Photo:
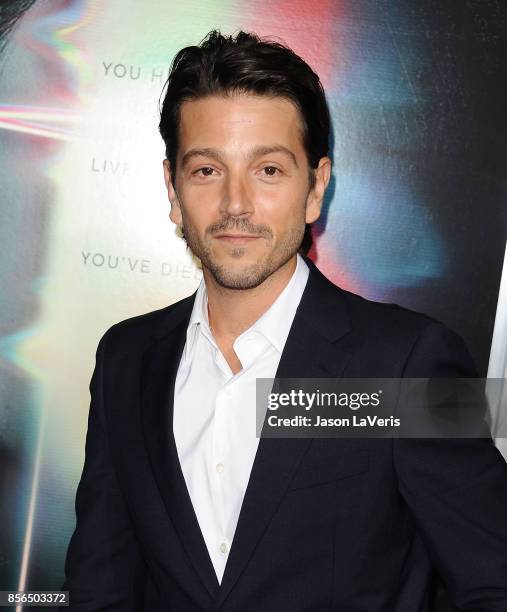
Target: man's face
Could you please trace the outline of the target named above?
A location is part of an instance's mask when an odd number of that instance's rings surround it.
[[[177,224],[182,224],[188,245],[201,261],[205,277],[208,271],[220,286],[235,289],[255,288],[295,257],[302,240],[306,223],[311,223],[319,217],[324,193],[330,174],[330,159],[322,158],[316,173],[316,186],[310,191],[308,161],[302,142],[302,128],[299,112],[291,102],[283,98],[242,94],[225,97],[213,96],[183,103],[180,116],[179,141],[174,190],[169,163],[164,161],[165,179],[171,204],[170,219]]]

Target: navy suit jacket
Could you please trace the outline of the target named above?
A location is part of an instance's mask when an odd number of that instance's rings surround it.
[[[507,465],[490,439],[260,439],[222,583],[218,582],[185,485],[172,431],[174,383],[194,299],[192,295],[172,306],[123,321],[110,328],[100,340],[92,381],[85,464],[76,497],[77,526],[68,548],[64,589],[70,590],[70,611],[225,612],[422,612],[429,609],[428,589],[431,573],[436,567],[455,602],[462,610],[507,611]],[[462,340],[438,321],[399,307],[372,302],[337,288],[306,258],[311,273],[276,372],[278,377],[476,377],[474,366]]]

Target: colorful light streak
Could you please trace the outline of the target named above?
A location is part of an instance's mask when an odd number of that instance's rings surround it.
[[[60,11],[55,7],[55,2],[47,5],[48,14],[39,16],[33,23],[29,38],[24,42],[39,55],[46,58],[48,62],[66,70],[65,79],[58,79],[55,85],[61,98],[67,99],[72,103],[81,92],[84,86],[92,80],[92,71],[85,53],[76,42],[76,35],[80,29],[91,23],[99,12],[99,4],[88,0],[67,0],[56,4],[60,4]]]
[[[52,139],[69,141],[75,136],[74,130],[70,129],[74,125],[81,120],[80,114],[71,110],[22,105],[0,105],[0,128],[3,129]]]

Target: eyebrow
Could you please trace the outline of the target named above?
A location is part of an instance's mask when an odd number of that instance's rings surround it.
[[[296,157],[292,151],[285,146],[276,144],[277,145],[261,145],[254,148],[249,152],[248,157],[249,159],[253,159],[257,157],[274,153],[282,153],[289,157],[297,168],[298,166]],[[206,157],[210,157],[224,164],[224,158],[218,149],[212,148],[195,148],[189,150],[183,155],[182,162],[182,167],[185,167],[188,162],[194,157],[201,156]]]

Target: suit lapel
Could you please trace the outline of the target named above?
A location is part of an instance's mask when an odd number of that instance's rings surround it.
[[[336,299],[338,290],[320,273],[313,263],[307,260],[310,270],[310,276],[284,348],[276,374],[276,378],[320,378],[341,376],[351,355],[332,342],[343,336],[349,329],[348,316]],[[283,497],[294,473],[311,442],[309,438],[261,438],[255,458],[220,590],[217,610],[222,605],[243,571]]]
[[[186,340],[186,331],[191,310],[191,303],[186,317],[169,332],[151,346],[145,353],[142,371],[142,426],[151,465],[162,498],[191,564],[211,597],[216,600],[219,586],[192,504],[180,465],[173,433],[173,412],[175,380],[179,363]],[[195,589],[195,583],[190,582],[189,587],[195,598],[200,595]],[[209,598],[202,600],[203,607],[209,606]]]

